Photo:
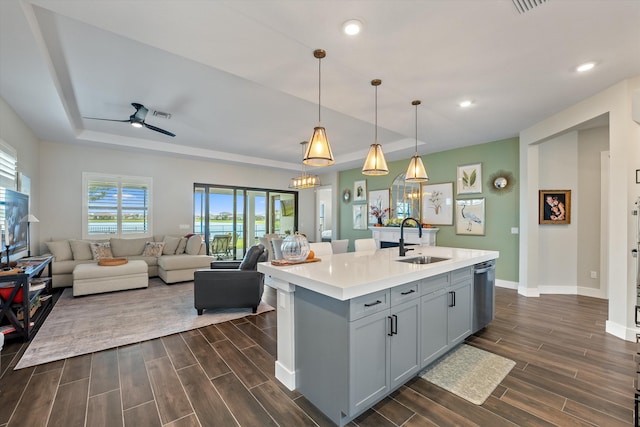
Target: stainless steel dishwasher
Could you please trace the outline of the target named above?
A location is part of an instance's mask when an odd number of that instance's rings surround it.
[[[495,279],[495,259],[474,265],[474,303],[472,331],[474,333],[487,326],[494,318],[495,292],[494,293]]]

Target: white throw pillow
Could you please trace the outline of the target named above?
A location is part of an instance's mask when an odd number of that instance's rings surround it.
[[[64,261],[73,259],[73,255],[70,244],[68,240],[63,240],[59,241],[44,242],[47,246],[49,251],[54,257],[56,261]]]
[[[84,240],[70,240],[69,242],[73,255],[73,260],[89,260],[93,259],[93,256],[90,244],[91,242]]]
[[[176,255],[183,254],[184,254],[186,248],[187,238],[183,237],[182,237],[175,252]]]
[[[194,235],[188,238],[186,246],[185,251],[185,252],[190,255],[197,255],[199,254],[202,243],[202,237],[199,235]]]
[[[165,236],[163,240],[164,244],[164,248],[162,254],[167,255],[171,255],[175,254],[179,244],[180,244],[181,238],[179,237],[169,236]]]
[[[144,250],[142,255],[150,257],[153,256],[157,257],[162,255],[165,244],[164,242],[149,242],[149,241],[145,243],[145,245]]]

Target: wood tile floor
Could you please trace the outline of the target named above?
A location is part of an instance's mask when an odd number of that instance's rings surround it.
[[[92,427],[109,426],[326,426],[332,424],[297,393],[286,390],[274,377],[276,346],[276,313],[270,313],[211,326],[189,332],[17,371],[12,370],[25,347],[22,343],[8,343],[2,353],[2,376],[0,380],[0,426],[83,426]],[[482,406],[473,405],[419,378],[415,378],[353,422],[351,426],[553,426],[595,425],[618,426],[633,424],[633,400],[636,344],[618,339],[604,333],[607,308],[606,301],[586,297],[557,295],[526,299],[512,290],[497,289],[495,321],[487,328],[469,339],[468,343],[515,360],[517,365]],[[275,291],[266,291],[266,301],[275,306]]]

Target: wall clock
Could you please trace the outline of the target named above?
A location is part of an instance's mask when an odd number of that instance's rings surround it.
[[[345,189],[342,196],[343,196],[343,198],[344,202],[348,203],[350,201],[351,197],[351,193],[349,189]]]

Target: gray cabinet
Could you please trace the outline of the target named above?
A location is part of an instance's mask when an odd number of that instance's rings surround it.
[[[415,375],[420,370],[470,334],[471,328],[472,273],[469,267],[344,301],[337,300],[301,287],[296,288],[294,304],[295,314],[295,349],[297,389],[314,405],[338,425],[344,425],[379,401]]]
[[[412,377],[418,371],[420,364],[419,353],[419,316],[420,314],[418,281],[390,289],[390,303],[389,308],[350,322],[349,331],[351,351],[349,357],[350,415],[354,415],[366,409]],[[381,306],[383,297],[372,295],[352,300],[353,312],[361,312],[361,307]]]
[[[421,334],[421,367],[425,367],[471,334],[472,318],[472,272],[470,267],[457,270],[422,280],[422,295],[420,304]]]

